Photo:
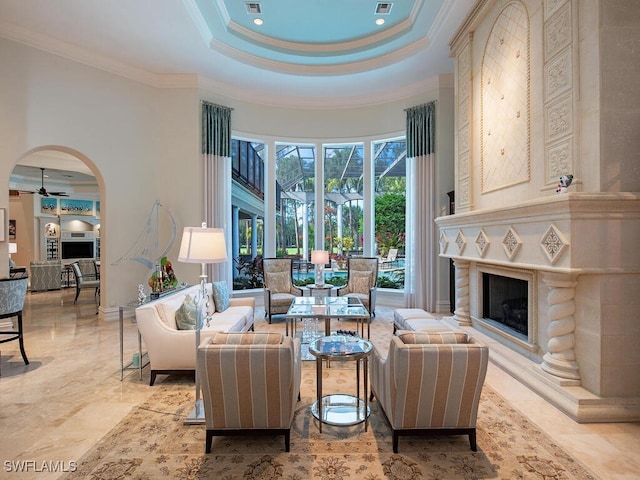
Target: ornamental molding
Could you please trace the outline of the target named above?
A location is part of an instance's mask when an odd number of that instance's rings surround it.
[[[487,252],[488,248],[489,248],[490,242],[489,238],[486,233],[482,228],[476,237],[475,241],[475,245],[480,257],[484,257]]]
[[[547,258],[552,265],[556,263],[557,261],[568,248],[569,245],[558,229],[552,224],[547,230],[540,240],[540,244]]]
[[[507,256],[509,260],[513,260],[519,250],[522,246],[522,242],[519,236],[513,228],[510,226],[502,240],[502,245]]]
[[[465,237],[461,230],[459,230],[456,236],[455,242],[457,249],[459,255],[461,255],[463,252],[466,246],[467,242]]]
[[[440,234],[439,245],[440,243],[440,253],[445,253],[447,249],[449,242],[448,236],[447,235],[445,231],[442,231]]]

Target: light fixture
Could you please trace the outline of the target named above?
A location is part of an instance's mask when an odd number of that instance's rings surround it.
[[[255,18],[253,21],[254,24],[258,26],[264,25],[262,24],[264,23],[263,20],[261,18]]]
[[[325,264],[329,263],[329,255],[327,251],[317,250],[313,250],[311,253],[311,263],[315,265],[315,284],[318,286],[324,286],[324,268]]]
[[[378,25],[380,26],[384,24],[385,23],[385,19],[383,18],[377,18],[375,21],[376,25]]]
[[[206,282],[207,278],[206,269],[207,264],[227,262],[227,254],[223,228],[207,228],[204,221],[201,227],[185,227],[178,256],[178,261],[186,263],[201,263],[200,288],[200,297],[196,300],[197,310],[197,316],[195,338],[196,369],[195,373],[196,395],[195,407],[185,420],[184,424],[205,424],[203,405],[200,396],[200,384],[197,369],[197,353],[200,342],[200,334],[205,318],[208,314],[208,308],[209,304],[206,289]]]
[[[15,262],[11,259],[11,254],[17,253],[17,243],[13,242],[10,242],[8,248],[9,265],[10,269],[15,267]]]

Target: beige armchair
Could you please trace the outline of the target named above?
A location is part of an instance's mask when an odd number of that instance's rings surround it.
[[[269,323],[271,323],[273,314],[286,314],[295,296],[303,296],[303,290],[293,285],[293,263],[291,258],[263,258],[264,297],[265,313]]]
[[[296,404],[300,397],[301,371],[301,359],[300,340],[286,337],[279,333],[219,333],[203,341],[198,349],[198,375],[201,380],[206,428],[206,453],[210,453],[214,436],[252,435],[285,435],[285,452],[290,450],[290,431],[293,420]]]
[[[487,368],[489,355],[488,348],[463,332],[452,332],[442,333],[408,332],[392,337],[387,358],[382,358],[375,350],[371,363],[371,398],[376,397],[393,431],[393,452],[398,453],[398,439],[400,435],[468,435],[472,451],[476,451],[476,423],[478,406]]]
[[[337,295],[342,296],[346,295],[358,297],[369,312],[370,316],[375,316],[375,306],[378,270],[378,259],[375,257],[349,257],[347,264],[347,283],[345,286],[338,288]]]

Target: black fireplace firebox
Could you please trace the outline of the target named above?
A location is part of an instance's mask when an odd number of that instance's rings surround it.
[[[528,334],[528,282],[524,280],[487,273],[482,273],[482,280],[483,284],[482,293],[483,299],[482,303],[483,313],[483,318],[492,320],[526,337]]]

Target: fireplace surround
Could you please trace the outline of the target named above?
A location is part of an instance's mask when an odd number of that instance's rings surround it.
[[[573,418],[580,422],[633,421],[640,419],[639,383],[633,352],[637,351],[637,332],[631,312],[640,307],[638,284],[640,265],[640,253],[634,244],[640,236],[640,199],[637,195],[570,193],[533,200],[509,207],[459,213],[438,218],[440,256],[452,259],[455,267],[455,308],[453,316],[446,319],[460,327],[469,327],[486,336],[496,345],[490,360],[506,370]],[[487,273],[527,281],[527,337],[515,335],[485,319],[483,313],[483,277]]]

